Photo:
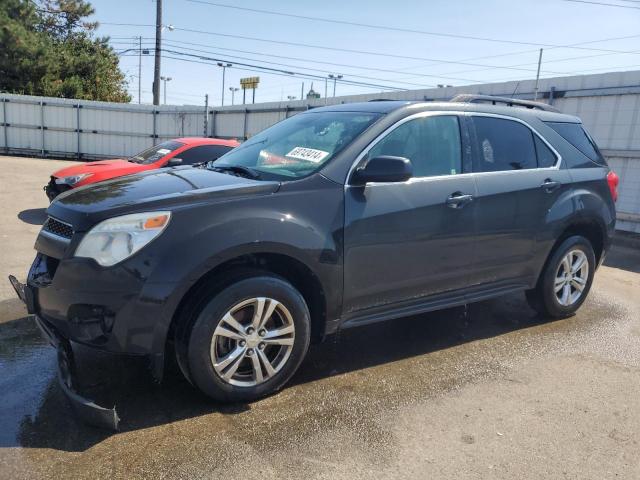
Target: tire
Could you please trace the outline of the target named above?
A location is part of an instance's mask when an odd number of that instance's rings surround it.
[[[187,355],[190,377],[195,386],[214,400],[226,402],[248,402],[277,391],[289,380],[298,368],[306,353],[310,342],[310,314],[304,298],[290,283],[279,277],[267,274],[240,280],[223,289],[205,303],[196,318],[189,336]],[[260,325],[260,319],[265,323],[255,330],[252,325]],[[256,317],[256,312],[262,312],[261,317]]]
[[[595,256],[592,245],[585,237],[575,235],[565,239],[552,253],[545,265],[535,288],[526,292],[527,301],[531,307],[544,317],[558,319],[573,315],[585,300],[591,287],[596,266]],[[567,267],[567,263],[562,264],[566,257],[572,264],[571,272],[578,263],[578,259],[582,259],[587,267],[581,267],[575,275],[567,276],[565,272]],[[577,287],[582,284],[581,292]],[[571,253],[571,257],[567,256]]]

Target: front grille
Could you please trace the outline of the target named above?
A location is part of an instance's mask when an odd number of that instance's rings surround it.
[[[69,225],[55,219],[49,216],[43,226],[43,230],[64,238],[71,239],[73,235],[73,228]]]

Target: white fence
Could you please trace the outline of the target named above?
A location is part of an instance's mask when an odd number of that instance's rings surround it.
[[[341,97],[216,108],[201,106],[158,106],[123,104],[14,95],[0,93],[0,153],[72,158],[81,160],[130,155],[165,139],[186,136],[204,136],[246,139],[267,127],[298,112],[323,105],[380,99],[433,101],[446,100],[460,93],[488,94],[528,99],[534,98],[534,80],[360,95]],[[592,133],[611,165],[621,176],[619,211],[619,228],[640,233],[640,71],[632,71],[546,79],[540,80],[538,100],[552,104],[564,112],[581,117],[588,130]]]

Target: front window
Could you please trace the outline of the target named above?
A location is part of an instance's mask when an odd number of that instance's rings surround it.
[[[462,150],[458,117],[446,115],[444,116],[428,116],[411,120],[397,127],[372,148],[367,155],[369,159],[380,156],[396,156],[408,158],[413,165],[413,177],[423,177],[460,174],[462,165]]]
[[[367,128],[379,118],[381,114],[354,112],[311,112],[294,116],[275,125],[258,134],[227,154],[219,160],[211,164],[212,168],[238,167],[248,169],[255,173],[258,178],[292,179],[304,177],[316,171],[333,158]]]
[[[149,148],[129,158],[128,160],[135,163],[146,164],[150,164],[155,162],[184,145],[183,143],[175,141],[167,141]]]

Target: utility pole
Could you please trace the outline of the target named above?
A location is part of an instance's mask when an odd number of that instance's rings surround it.
[[[304,100],[304,82],[302,82],[301,91],[301,97],[300,95],[301,100]]]
[[[156,0],[156,26],[155,49],[154,79],[153,84],[153,105],[159,105],[160,99],[160,83],[161,61],[161,46],[162,24],[162,0]]]
[[[138,52],[139,56],[138,73],[138,104],[142,103],[141,102],[141,74],[142,70],[141,66],[142,50],[142,36],[138,36],[139,44],[139,48]]]
[[[542,56],[543,54],[543,50],[541,47],[539,54],[538,64],[534,92],[534,101],[536,101],[538,97],[538,86],[541,67]]]
[[[203,127],[204,132],[203,133],[203,137],[207,138],[208,136],[208,113],[209,115],[208,108],[208,94],[205,94],[205,105]]]

